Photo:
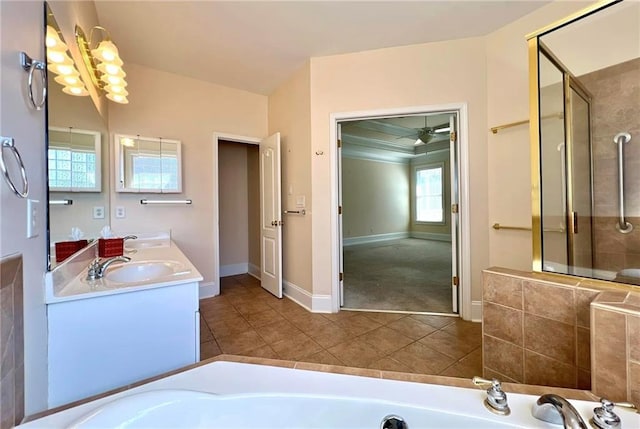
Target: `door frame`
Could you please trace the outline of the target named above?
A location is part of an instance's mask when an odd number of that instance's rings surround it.
[[[220,254],[219,231],[219,164],[218,166],[219,156],[218,149],[220,140],[228,141],[259,146],[263,138],[237,135],[219,132],[213,132],[213,159],[212,163],[213,189],[212,195],[213,213],[212,219],[213,233],[213,272],[214,276],[212,293],[205,294],[208,296],[220,295]]]
[[[330,139],[329,152],[331,175],[331,212],[330,216],[331,230],[332,275],[331,290],[331,306],[332,312],[340,312],[340,286],[339,275],[340,257],[342,250],[342,239],[339,235],[339,219],[338,214],[340,177],[338,157],[340,152],[338,149],[337,136],[338,123],[345,120],[361,120],[385,117],[407,115],[423,115],[448,111],[457,112],[458,118],[458,153],[459,170],[458,174],[459,194],[459,239],[460,246],[458,263],[460,268],[459,277],[460,317],[465,320],[472,320],[471,281],[470,235],[469,212],[469,156],[468,152],[469,140],[467,102],[445,104],[416,106],[407,107],[333,113],[330,114]]]

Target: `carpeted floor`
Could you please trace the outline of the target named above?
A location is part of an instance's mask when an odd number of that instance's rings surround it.
[[[343,250],[344,264],[344,308],[353,309],[421,312],[452,313],[451,286],[451,243],[439,241],[409,238],[375,243],[345,246]]]

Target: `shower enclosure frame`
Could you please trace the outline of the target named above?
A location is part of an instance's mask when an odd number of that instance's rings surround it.
[[[533,270],[542,272],[544,267],[544,234],[559,231],[543,224],[543,204],[541,120],[540,103],[540,56],[544,55],[562,74],[562,86],[564,129],[564,142],[565,160],[562,173],[566,179],[564,184],[564,204],[563,211],[564,226],[558,230],[566,235],[566,271],[561,274],[579,275],[584,274],[584,269],[592,270],[594,266],[594,241],[592,220],[594,212],[593,160],[591,122],[591,94],[568,69],[539,38],[548,32],[565,25],[577,18],[556,26],[552,26],[532,36],[528,36],[529,61],[530,117],[532,200],[532,222]],[[590,254],[591,252],[589,267],[576,267],[576,235],[578,231],[578,214],[575,209],[574,190],[574,123],[572,104],[572,96],[573,92],[587,103],[589,170],[588,182],[590,199],[589,204]],[[600,7],[590,9],[590,14],[612,3],[609,1],[596,5]]]

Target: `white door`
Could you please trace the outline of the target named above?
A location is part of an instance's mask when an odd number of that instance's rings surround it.
[[[282,221],[281,198],[280,143],[280,134],[277,133],[262,140],[260,144],[260,195],[261,241],[261,283],[262,287],[277,297],[282,299]]]
[[[459,312],[458,305],[458,291],[460,280],[458,270],[458,249],[459,245],[458,240],[459,210],[458,179],[458,167],[457,150],[458,144],[457,119],[457,115],[453,114],[450,117],[450,183],[451,187],[450,191],[451,199],[451,242],[452,280],[451,284],[452,300],[452,310],[455,314]]]
[[[338,236],[340,253],[339,251],[339,276],[338,280],[339,284],[339,299],[340,307],[344,306],[344,274],[343,239],[342,210],[342,184],[339,182],[338,189],[338,208],[339,206],[338,215],[339,218],[338,223]],[[342,171],[341,167],[342,161],[341,149],[342,145],[341,128],[341,124],[337,123],[337,139],[339,143],[338,145],[337,162],[338,180],[342,181]]]

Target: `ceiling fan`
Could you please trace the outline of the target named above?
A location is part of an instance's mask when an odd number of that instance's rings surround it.
[[[416,146],[429,143],[431,141],[440,133],[446,133],[450,131],[449,123],[446,123],[433,126],[428,126],[427,120],[427,116],[425,116],[425,126],[421,128],[416,128],[413,133],[405,136],[397,137],[400,138],[415,138],[416,140],[414,144]]]

